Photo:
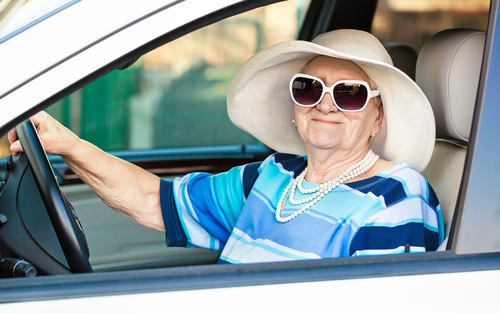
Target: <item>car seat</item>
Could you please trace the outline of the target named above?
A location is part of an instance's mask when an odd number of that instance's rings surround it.
[[[485,40],[485,32],[476,30],[464,29],[453,29],[440,32],[435,35],[426,42],[419,53],[416,69],[416,81],[429,99],[435,115],[437,137],[432,157],[427,167],[422,173],[434,189],[439,199],[445,227],[445,240],[438,250],[445,250],[456,204],[462,176],[476,98]]]
[[[417,54],[414,49],[407,45],[402,44],[398,43],[383,43],[384,47],[388,52],[393,62],[394,66],[401,70],[408,75],[411,79],[415,80],[415,73],[417,58]]]

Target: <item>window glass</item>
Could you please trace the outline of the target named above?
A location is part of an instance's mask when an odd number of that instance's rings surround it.
[[[395,42],[408,45],[414,49],[418,53],[425,42],[433,35],[442,30],[454,28],[469,28],[482,30],[486,30],[489,10],[490,0],[421,0],[417,1],[411,0],[379,0],[377,10],[373,20],[371,32],[383,42]]]
[[[255,53],[275,43],[296,38],[309,2],[303,0],[282,2],[267,7],[256,9],[203,28],[156,49],[145,55],[127,69],[115,71],[97,80],[50,107],[47,111],[78,135],[105,150],[121,150],[258,143],[256,139],[235,127],[228,118],[226,107],[226,96],[231,79],[242,64]]]
[[[41,22],[47,18],[71,6],[80,0],[46,0],[42,1],[24,0],[0,0],[0,43],[8,40],[14,37],[33,26]]]

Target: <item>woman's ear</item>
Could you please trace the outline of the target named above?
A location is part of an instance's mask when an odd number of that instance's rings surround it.
[[[375,121],[376,125],[376,129],[377,133],[379,133],[382,126],[383,121],[384,117],[384,114],[383,105],[384,104],[380,103],[378,109],[378,115]]]

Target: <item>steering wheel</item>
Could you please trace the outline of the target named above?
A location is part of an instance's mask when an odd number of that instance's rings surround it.
[[[16,127],[17,134],[29,164],[32,170],[34,178],[63,251],[70,269],[72,273],[84,273],[93,272],[88,258],[88,249],[84,235],[73,208],[60,189],[51,167],[44,149],[42,145],[35,127],[30,120],[27,120]]]

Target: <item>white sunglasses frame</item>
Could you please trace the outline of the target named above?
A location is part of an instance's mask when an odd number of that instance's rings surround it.
[[[367,82],[359,80],[341,80],[334,83],[331,87],[327,87],[323,81],[319,78],[314,76],[300,73],[296,73],[291,79],[289,85],[289,89],[291,97],[294,103],[300,106],[305,107],[313,107],[319,104],[322,100],[324,96],[327,91],[329,93],[335,106],[341,111],[346,112],[358,112],[363,110],[367,105],[371,98],[381,95],[378,90],[371,90]],[[367,89],[368,93],[367,99],[364,104],[360,109],[356,110],[347,110],[340,108],[336,101],[333,92],[335,86],[342,83],[357,84],[363,85]],[[315,80],[320,82],[323,88],[322,93],[319,99],[316,103],[310,105],[306,105],[298,103],[295,99],[293,95],[293,88],[292,90],[293,83],[296,78],[307,78]]]

